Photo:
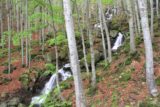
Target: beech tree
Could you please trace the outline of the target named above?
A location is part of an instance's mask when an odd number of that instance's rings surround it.
[[[72,16],[71,7],[70,0],[63,0],[64,13],[65,19],[66,30],[67,34],[68,42],[69,50],[70,58],[71,68],[73,73],[74,81],[75,88],[76,98],[76,107],[86,107],[84,94],[83,93],[82,81],[81,78],[80,67],[78,59],[78,55],[76,43],[75,36],[74,28],[73,24],[73,20]]]
[[[142,28],[144,41],[145,48],[146,60],[146,77],[147,83],[149,90],[150,94],[154,96],[157,96],[158,94],[158,93],[155,82],[154,77],[154,73],[153,58],[153,54],[152,43],[151,39],[149,26],[148,21],[147,6],[146,1],[144,0],[138,0],[139,9],[140,13],[141,21]]]

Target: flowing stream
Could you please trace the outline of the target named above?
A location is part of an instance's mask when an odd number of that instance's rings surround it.
[[[40,107],[42,103],[44,103],[48,95],[52,90],[55,86],[56,88],[56,77],[57,79],[56,75],[57,77],[56,73],[54,74],[53,74],[49,80],[45,85],[45,86],[41,92],[42,93],[38,96],[32,97],[31,101],[31,105],[35,105]],[[69,64],[65,64],[62,68],[58,70],[58,72],[61,76],[61,80],[64,81],[68,78],[72,76],[72,74],[70,68],[70,64],[68,63]]]
[[[117,51],[117,50],[122,44],[124,40],[124,36],[123,35],[121,32],[119,32],[113,47],[112,46],[112,51]]]

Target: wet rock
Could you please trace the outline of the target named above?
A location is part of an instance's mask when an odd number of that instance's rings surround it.
[[[3,102],[1,104],[0,102],[0,107],[7,107],[7,103]]]
[[[12,99],[8,101],[8,106],[11,107],[17,107],[20,102],[20,99],[17,97],[13,98]]]

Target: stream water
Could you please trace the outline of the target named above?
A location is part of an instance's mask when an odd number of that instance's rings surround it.
[[[52,89],[56,87],[56,81],[57,75],[55,74],[57,73],[53,74],[49,80],[45,85],[45,86],[42,90],[40,95],[32,97],[31,101],[31,105],[35,105],[40,107],[42,103],[44,103],[48,95],[52,90]],[[62,68],[58,70],[58,72],[61,77],[61,81],[64,81],[68,78],[72,76],[72,74],[70,68],[70,64],[68,63],[69,64],[65,64]]]
[[[124,40],[124,35],[120,32],[118,32],[118,35],[115,42],[114,43],[113,48],[112,46],[112,51],[117,51],[117,50],[122,44]]]

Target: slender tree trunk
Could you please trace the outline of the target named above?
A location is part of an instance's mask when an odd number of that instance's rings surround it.
[[[150,4],[151,12],[151,20],[150,31],[152,39],[153,39],[154,35],[153,26],[154,15],[153,6],[153,0],[150,0]]]
[[[84,94],[83,93],[82,81],[80,71],[80,67],[78,59],[78,55],[76,43],[75,36],[74,28],[73,24],[73,20],[72,16],[71,7],[70,0],[63,0],[64,12],[66,29],[68,40],[69,50],[70,56],[71,68],[73,72],[74,82],[75,86],[76,100],[76,107],[86,107]]]
[[[56,79],[57,83],[56,83],[58,90],[59,95],[62,100],[64,100],[63,96],[61,94],[61,90],[59,85],[58,72],[59,68],[58,63],[59,65],[58,58],[59,55],[58,54],[58,49],[57,45],[56,34],[57,32],[54,21],[53,19],[52,21],[53,29],[54,36],[55,42],[55,46],[54,46],[56,57]],[[51,0],[48,0],[50,5],[51,11],[52,20],[53,18],[54,18],[53,12],[54,12],[52,7],[52,3]]]
[[[102,14],[101,7],[102,9],[101,5],[101,1],[100,0],[96,1],[98,2],[98,13],[100,24],[101,33],[102,39],[103,51],[105,62],[106,64],[107,62],[107,57],[106,46],[105,43],[106,45],[105,40],[103,29],[103,23],[102,18]]]
[[[107,41],[108,51],[108,59],[109,63],[112,62],[112,56],[111,45],[110,40],[108,27],[106,23],[106,21],[102,7],[101,9],[102,16],[103,24],[105,31]],[[101,7],[103,6],[99,6]]]
[[[95,58],[94,54],[95,56],[94,51],[93,42],[93,38],[90,26],[90,24],[89,15],[90,17],[89,13],[90,15],[89,10],[89,0],[87,0],[87,4],[86,17],[86,22],[87,20],[86,24],[87,28],[87,32],[89,37],[90,51],[91,55],[91,61],[92,75],[92,87],[95,88],[96,86],[96,76],[95,63]]]
[[[89,75],[89,69],[86,56],[86,49],[85,44],[83,31],[80,25],[80,21],[79,12],[77,5],[76,0],[75,1],[76,7],[75,5],[78,17],[78,29],[80,30],[82,43],[83,50],[84,60],[86,70],[88,75]]]
[[[154,96],[157,96],[158,94],[158,93],[155,82],[154,77],[154,73],[153,58],[153,54],[152,43],[150,34],[148,20],[147,9],[147,5],[145,0],[138,0],[138,3],[140,12],[141,22],[143,34],[145,48],[146,58],[146,77],[147,83],[149,90],[150,94]]]
[[[135,12],[136,20],[138,29],[138,33],[140,36],[141,32],[141,27],[139,18],[139,14],[138,7],[137,0],[134,0]]]
[[[156,10],[157,16],[159,19],[159,0],[156,0]]]
[[[26,18],[25,21],[26,19],[25,25],[26,23],[25,30],[28,31],[28,0],[26,0]],[[26,65],[28,68],[28,36],[30,35],[26,35]]]
[[[0,5],[1,3],[0,7],[1,6],[0,10],[1,8],[0,13],[1,11],[1,19],[0,21],[1,25],[0,23],[1,27],[1,42],[2,48],[4,48],[4,44],[3,33],[3,10],[2,12],[3,7],[3,3],[1,1]]]
[[[24,39],[22,34],[21,37],[21,52],[22,62],[22,66],[24,66]],[[22,10],[23,2],[21,0],[21,14],[20,15],[21,19],[20,17],[21,25],[21,33],[23,30],[23,22],[24,24],[23,19],[24,19]]]
[[[131,0],[126,0],[127,2],[128,9],[129,13],[129,24],[130,38],[130,52],[133,53],[136,51],[135,46],[135,41],[134,28],[134,24],[133,20],[134,22],[133,17],[133,12],[131,2]]]
[[[8,15],[7,13],[8,21],[8,73],[11,73],[11,17],[10,19],[11,15],[11,4],[10,0],[7,1],[7,5]]]

